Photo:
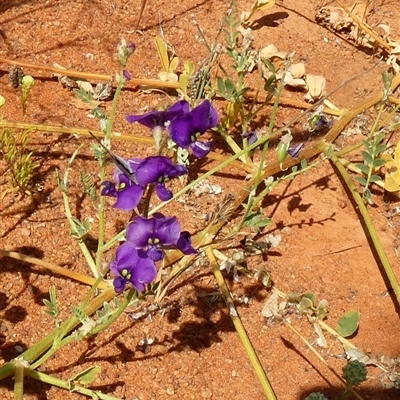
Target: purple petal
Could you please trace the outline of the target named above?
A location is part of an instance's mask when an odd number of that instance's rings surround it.
[[[157,247],[152,246],[148,248],[147,255],[151,260],[152,260],[155,262],[160,261],[162,258],[163,260],[164,255],[163,251]]]
[[[202,134],[207,131],[207,130],[216,126],[219,120],[218,114],[216,110],[212,105],[209,100],[205,100],[199,105],[191,111],[191,115],[193,119],[193,127],[195,131],[194,133],[200,132]]]
[[[191,237],[189,232],[185,231],[184,230],[181,234],[179,239],[177,243],[177,247],[182,253],[187,254],[193,254],[197,253],[196,249],[191,245]]]
[[[197,158],[202,158],[206,156],[210,152],[212,144],[212,142],[204,142],[196,141],[190,145],[190,149],[191,148],[193,152],[193,156]]]
[[[114,183],[109,181],[105,181],[101,183],[102,188],[103,187],[101,191],[101,195],[106,196],[117,197],[118,192]]]
[[[139,249],[144,248],[148,245],[149,239],[153,237],[154,225],[154,219],[145,218],[140,216],[136,216],[132,222],[128,224],[126,235],[127,239],[134,247]]]
[[[123,189],[118,191],[117,196],[117,200],[113,207],[119,209],[123,211],[132,211],[139,203],[143,195],[144,190],[141,186],[131,183],[131,185]]]
[[[126,120],[131,123],[137,122],[151,129],[153,129],[158,126],[164,128],[166,123],[172,120],[176,116],[182,113],[185,113],[189,111],[189,104],[186,100],[181,100],[176,103],[168,109],[164,111],[159,111],[155,110],[142,115],[127,115]]]
[[[243,139],[247,138],[247,142],[248,146],[250,146],[256,142],[258,140],[257,133],[253,131],[247,131],[249,132],[242,133],[241,136]]]
[[[178,101],[168,109],[168,112],[184,113],[188,113],[190,111],[190,107],[189,103],[185,100],[182,100]]]
[[[171,160],[167,157],[163,156],[150,156],[143,160],[136,169],[135,173],[139,184],[145,186],[150,183],[163,182],[170,179],[186,174],[188,171],[186,167],[179,165],[173,164]]]
[[[110,265],[110,272],[115,275],[119,275],[122,270],[131,268],[129,267],[136,262],[136,258],[138,257],[137,252],[129,243],[125,242],[119,246],[116,252],[116,256],[114,261]]]
[[[139,291],[143,291],[146,287],[144,285],[151,282],[155,278],[157,271],[153,261],[145,257],[141,257],[139,253],[129,242],[126,242],[117,249],[115,260],[110,265],[110,271],[115,277],[114,282],[113,282],[115,291],[118,293],[124,290],[126,283],[129,282]]]
[[[156,267],[151,259],[138,257],[138,262],[132,272],[131,282],[136,289],[141,292],[145,290],[145,285],[153,281],[157,275],[157,271]]]
[[[158,181],[160,177],[164,175],[165,172],[168,167],[168,163],[172,164],[169,158],[164,156],[150,156],[145,159],[141,162],[137,168],[136,173],[137,178],[139,183],[144,186],[150,183],[154,183]]]
[[[154,234],[160,241],[161,244],[165,246],[175,245],[179,238],[181,231],[180,224],[176,217],[166,217],[159,213],[155,213],[154,216],[155,225]]]
[[[287,152],[292,158],[296,158],[298,157],[301,150],[305,145],[305,143],[301,143],[295,146],[289,147],[289,150],[288,148]]]
[[[145,114],[139,115],[128,115],[126,118],[127,122],[132,123],[137,122],[151,129],[153,129],[157,126],[161,126],[162,117],[163,115],[163,111],[152,111],[150,112]]]
[[[124,77],[127,81],[131,80],[131,75],[129,71],[125,70],[123,70],[123,75]]]
[[[192,142],[191,136],[193,131],[192,124],[192,118],[189,112],[188,114],[179,115],[173,119],[169,125],[168,130],[170,136],[173,141],[179,146],[183,148],[187,148]]]
[[[116,293],[121,293],[124,289],[126,284],[126,280],[123,278],[119,276],[115,278],[113,282],[114,289]]]
[[[172,192],[166,188],[164,184],[160,183],[157,183],[156,186],[156,193],[159,199],[163,201],[167,201],[171,199],[173,196]]]

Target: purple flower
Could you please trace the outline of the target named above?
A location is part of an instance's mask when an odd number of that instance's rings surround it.
[[[131,73],[127,70],[123,70],[123,75],[126,81],[130,81],[131,79]]]
[[[143,291],[145,289],[145,285],[153,281],[156,276],[157,272],[154,262],[150,259],[140,254],[129,242],[124,242],[117,250],[115,259],[110,263],[110,270],[113,276],[115,277],[113,283],[115,291],[118,293],[122,292],[127,284],[129,283],[139,291]]]
[[[168,129],[171,139],[179,146],[186,149],[190,147],[192,149],[194,157],[199,158],[206,156],[209,152],[211,148],[211,142],[205,143],[197,140],[200,136],[208,130],[216,126],[219,120],[218,114],[215,108],[211,104],[209,100],[206,100],[189,112],[178,114],[170,123]]]
[[[160,213],[155,213],[152,218],[146,218],[139,216],[135,217],[133,221],[128,225],[126,234],[127,240],[132,246],[138,250],[142,250],[146,253],[148,257],[154,261],[160,261],[164,256],[163,249],[178,248],[185,254],[193,254],[197,251],[190,245],[190,235],[186,232],[181,232],[180,224],[176,217],[166,217]]]
[[[150,156],[141,161],[135,170],[135,174],[138,184],[144,187],[151,183],[155,183],[156,191],[157,195],[162,201],[166,201],[172,198],[172,192],[165,187],[165,183],[172,179],[188,173],[187,167],[173,164],[169,158],[164,156]]]
[[[258,139],[257,133],[253,131],[249,131],[241,134],[242,139],[247,139],[247,143],[249,147],[250,146],[255,143]]]
[[[181,232],[181,233],[176,246],[183,254],[195,254],[197,251],[192,247],[191,242],[191,237],[190,232],[186,231]]]
[[[125,211],[132,211],[139,203],[142,197],[144,192],[144,188],[140,185],[135,183],[131,179],[118,169],[116,168],[114,175],[114,182],[106,181],[101,184],[102,188],[101,195],[109,196],[118,198],[113,207]],[[132,169],[136,168],[136,164],[134,160],[127,160]]]
[[[164,128],[166,123],[170,121],[175,117],[180,114],[189,113],[189,104],[186,100],[182,100],[177,102],[172,106],[168,109],[164,111],[159,111],[155,110],[142,115],[128,115],[126,118],[127,121],[131,123],[137,122],[151,129],[158,127]]]
[[[287,153],[288,154],[293,158],[298,158],[299,154],[301,150],[305,145],[305,143],[301,143],[295,146],[292,146],[288,148]]]
[[[136,45],[134,43],[130,43],[128,44],[124,38],[122,38],[117,50],[117,57],[120,64],[124,69],[126,65],[129,58],[133,53],[136,49]]]

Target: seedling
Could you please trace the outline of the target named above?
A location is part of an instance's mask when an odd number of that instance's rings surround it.
[[[15,193],[19,191],[21,195],[33,195],[34,184],[33,179],[39,166],[38,162],[34,160],[33,153],[27,150],[30,140],[30,131],[25,131],[22,133],[20,141],[18,141],[18,135],[10,129],[0,129],[0,150],[8,167],[6,174],[9,178],[8,182],[11,188],[5,190],[2,194],[2,198],[9,192]]]

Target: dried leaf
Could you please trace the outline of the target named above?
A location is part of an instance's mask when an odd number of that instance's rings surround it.
[[[294,78],[290,72],[287,72],[285,75],[284,80],[284,84],[290,86],[294,88],[305,88],[307,87],[306,82],[302,79],[298,79]]]
[[[308,93],[304,97],[309,101],[317,100],[324,96],[326,93],[326,80],[324,77],[316,75],[308,74],[307,73],[305,78],[307,85],[308,89]]]
[[[302,78],[305,74],[306,72],[304,63],[294,63],[289,66],[288,70],[295,79],[300,78]]]
[[[94,92],[93,86],[92,86],[90,82],[87,81],[77,80],[76,83],[80,89],[86,90],[85,91],[93,94]]]
[[[286,58],[286,57],[288,53],[284,52],[280,52],[276,47],[275,45],[271,44],[267,46],[260,50],[260,58],[265,58],[270,59],[276,57],[282,59]]]
[[[277,292],[273,292],[270,296],[263,308],[262,311],[262,315],[266,318],[270,318],[278,316],[280,317],[281,316],[280,312],[279,301],[279,296]]]
[[[383,158],[388,161],[386,162],[387,171],[385,177],[384,187],[386,191],[391,192],[395,192],[400,191],[400,140],[396,147],[395,153],[393,158],[388,155],[384,155]]]
[[[178,82],[178,78],[177,74],[171,72],[161,71],[163,72],[159,72],[158,75],[159,79],[163,82]]]

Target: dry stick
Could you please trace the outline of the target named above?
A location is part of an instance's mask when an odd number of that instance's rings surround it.
[[[114,78],[110,75],[89,73],[40,65],[25,63],[0,57],[0,63],[5,63],[9,65],[15,65],[36,70],[41,70],[65,76],[98,81],[109,81]],[[180,89],[180,83],[170,82],[163,82],[159,80],[133,78],[127,82],[125,87],[131,87],[142,86],[159,89]],[[306,109],[309,107],[309,103],[302,101],[281,97],[280,100],[280,104],[302,109]],[[324,111],[325,113],[338,116],[342,114],[342,110],[334,110],[327,107]],[[245,94],[245,98],[255,98],[255,93],[253,90]],[[274,97],[269,101],[273,104]],[[262,102],[261,98],[258,102]]]
[[[5,63],[9,65],[14,65],[22,67],[36,70],[40,70],[53,73],[71,77],[80,78],[90,79],[98,81],[109,81],[113,79],[112,75],[89,73],[82,72],[71,70],[52,67],[21,62],[0,57],[0,63]],[[147,86],[154,88],[164,88],[175,89],[179,88],[179,83],[167,82],[162,82],[158,80],[133,78],[126,84],[129,86],[136,86],[140,85]]]
[[[137,21],[135,30],[138,30],[139,24],[141,20],[144,10],[147,0],[142,0],[141,3],[141,7],[139,12],[139,16]]]
[[[372,37],[378,43],[382,46],[389,52],[394,48],[391,46],[386,42],[376,33],[369,27],[358,17],[354,14],[343,4],[341,0],[336,0],[337,2],[343,9],[353,20],[356,24]]]
[[[55,273],[69,278],[89,285],[94,285],[96,279],[87,276],[56,265],[42,260],[37,258],[31,257],[21,253],[11,251],[1,250],[0,248],[0,255],[12,258],[14,259],[43,267]],[[111,286],[105,282],[100,282],[98,286],[101,289],[106,289]]]

